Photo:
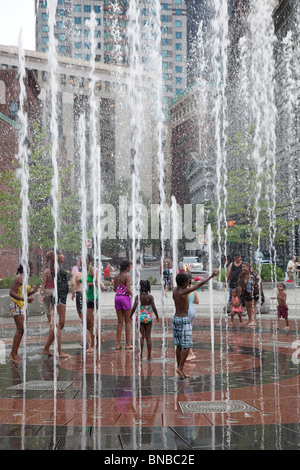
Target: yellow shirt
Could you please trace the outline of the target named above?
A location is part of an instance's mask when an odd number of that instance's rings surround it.
[[[21,308],[24,308],[24,300],[19,300],[12,298],[13,302]],[[17,291],[17,295],[22,296],[23,296],[23,292],[22,285],[20,285]],[[31,286],[29,285],[27,285],[27,296],[31,290]]]

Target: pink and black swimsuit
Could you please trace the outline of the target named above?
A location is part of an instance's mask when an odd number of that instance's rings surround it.
[[[119,285],[116,290],[115,301],[115,309],[117,310],[121,310],[125,311],[131,309],[131,300],[126,287],[125,285]]]

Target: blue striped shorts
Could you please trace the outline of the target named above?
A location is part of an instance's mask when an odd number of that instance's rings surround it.
[[[179,346],[182,348],[191,348],[193,344],[192,337],[192,326],[189,317],[180,317],[174,316],[172,322],[173,330],[173,334],[175,346]]]

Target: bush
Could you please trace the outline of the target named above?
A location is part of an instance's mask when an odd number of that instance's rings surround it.
[[[10,289],[14,280],[16,276],[9,276],[11,277],[6,277],[1,280],[1,285],[0,287],[3,289]],[[39,287],[41,286],[42,282],[41,274],[37,275],[35,275],[30,278],[29,277],[28,284],[32,286],[36,285]]]
[[[265,264],[261,266],[260,275],[262,280],[264,281],[268,281],[275,280],[275,265]],[[284,279],[285,275],[283,270],[277,266],[276,267],[276,280],[279,281],[284,281]],[[256,272],[260,272],[258,266],[254,265],[254,267],[253,267]]]

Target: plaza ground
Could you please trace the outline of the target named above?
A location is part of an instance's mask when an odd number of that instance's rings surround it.
[[[6,317],[0,317],[0,337],[2,348],[0,359],[0,450],[77,450],[128,451],[145,450],[189,452],[203,450],[254,450],[258,449],[293,450],[299,449],[300,439],[300,380],[297,347],[299,336],[299,319],[300,289],[290,287],[287,292],[290,315],[290,333],[285,333],[283,320],[278,333],[275,329],[276,302],[271,302],[271,310],[257,319],[257,329],[239,325],[238,318],[232,325],[222,309],[226,301],[226,292],[204,290],[199,292],[200,304],[196,306],[196,320],[193,332],[195,359],[184,368],[191,378],[182,380],[177,376],[171,324],[174,308],[170,292],[164,299],[164,308],[160,289],[152,290],[162,323],[153,325],[153,361],[147,362],[145,349],[143,360],[138,360],[137,333],[135,351],[126,350],[123,336],[123,350],[116,351],[116,318],[113,292],[104,292],[101,297],[101,328],[104,342],[101,346],[101,365],[91,356],[82,353],[82,329],[73,301],[68,296],[66,323],[62,336],[63,350],[70,354],[70,358],[60,361],[54,366],[53,358],[41,354],[49,331],[46,316],[31,316],[27,321],[26,366],[12,364],[9,355],[15,329],[13,319]],[[214,316],[214,347],[212,350],[210,307],[212,301]],[[275,292],[265,285],[266,298],[271,298]],[[54,368],[58,374],[54,385]],[[23,346],[19,353],[24,356]]]

